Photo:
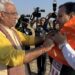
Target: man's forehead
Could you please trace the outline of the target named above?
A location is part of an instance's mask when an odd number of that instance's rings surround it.
[[[59,8],[58,12],[65,12],[66,8],[63,6]]]
[[[6,3],[5,6],[5,10],[8,11],[16,11],[16,9],[15,5],[10,3]]]

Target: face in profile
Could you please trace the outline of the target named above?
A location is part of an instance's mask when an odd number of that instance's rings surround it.
[[[70,18],[70,17],[67,13],[66,15],[66,10],[64,6],[60,8],[59,8],[57,17],[57,21],[59,24],[59,26],[63,26]]]

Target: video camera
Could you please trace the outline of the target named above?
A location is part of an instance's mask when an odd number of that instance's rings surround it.
[[[26,17],[30,17],[30,15],[26,15],[22,14],[19,19],[18,21],[23,22],[29,23],[29,19]]]
[[[26,17],[30,17],[30,15],[26,15],[22,14],[18,20],[17,24],[16,24],[15,28],[24,33],[28,35],[32,35],[32,34],[31,30],[27,27],[29,22],[29,19]]]
[[[42,8],[41,11],[39,7],[36,7],[33,13],[32,12],[33,17],[39,17],[37,18],[41,17],[41,12],[45,12],[44,8],[43,10]]]
[[[48,14],[47,17],[46,22],[44,24],[44,30],[47,32],[57,32],[58,30],[56,26],[57,26],[56,21],[57,13],[56,15],[56,10],[57,4],[55,0],[54,0],[53,5],[53,12]],[[47,27],[49,26],[47,26],[49,22],[49,20],[53,19],[52,20],[51,23],[49,24],[53,26],[50,26],[50,28]]]
[[[57,17],[56,13],[56,9],[57,5],[56,1],[54,0],[52,7],[53,5],[53,12],[51,16],[49,17],[53,18],[56,18]]]

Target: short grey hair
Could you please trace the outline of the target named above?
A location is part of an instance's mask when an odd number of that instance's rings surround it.
[[[15,4],[10,0],[0,0],[0,12],[3,11],[5,11],[5,6],[3,6],[7,3]]]

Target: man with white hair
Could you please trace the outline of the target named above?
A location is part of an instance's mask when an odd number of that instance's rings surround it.
[[[9,2],[13,2],[10,0],[0,0],[1,3]]]
[[[18,15],[15,7],[13,3],[9,1],[2,1],[4,0],[0,1],[0,75],[29,75],[25,72],[27,72],[25,68],[25,65],[22,65],[29,62],[41,55],[49,51],[54,45],[52,41],[53,40],[46,40],[42,46],[36,49],[32,50],[30,51],[32,52],[28,52],[26,53],[24,49],[23,51],[23,46],[26,45],[31,45],[37,43],[39,43],[40,40],[43,40],[41,39],[36,39],[36,37],[32,37],[27,35],[24,35],[24,34],[20,32],[15,29],[16,21]]]

